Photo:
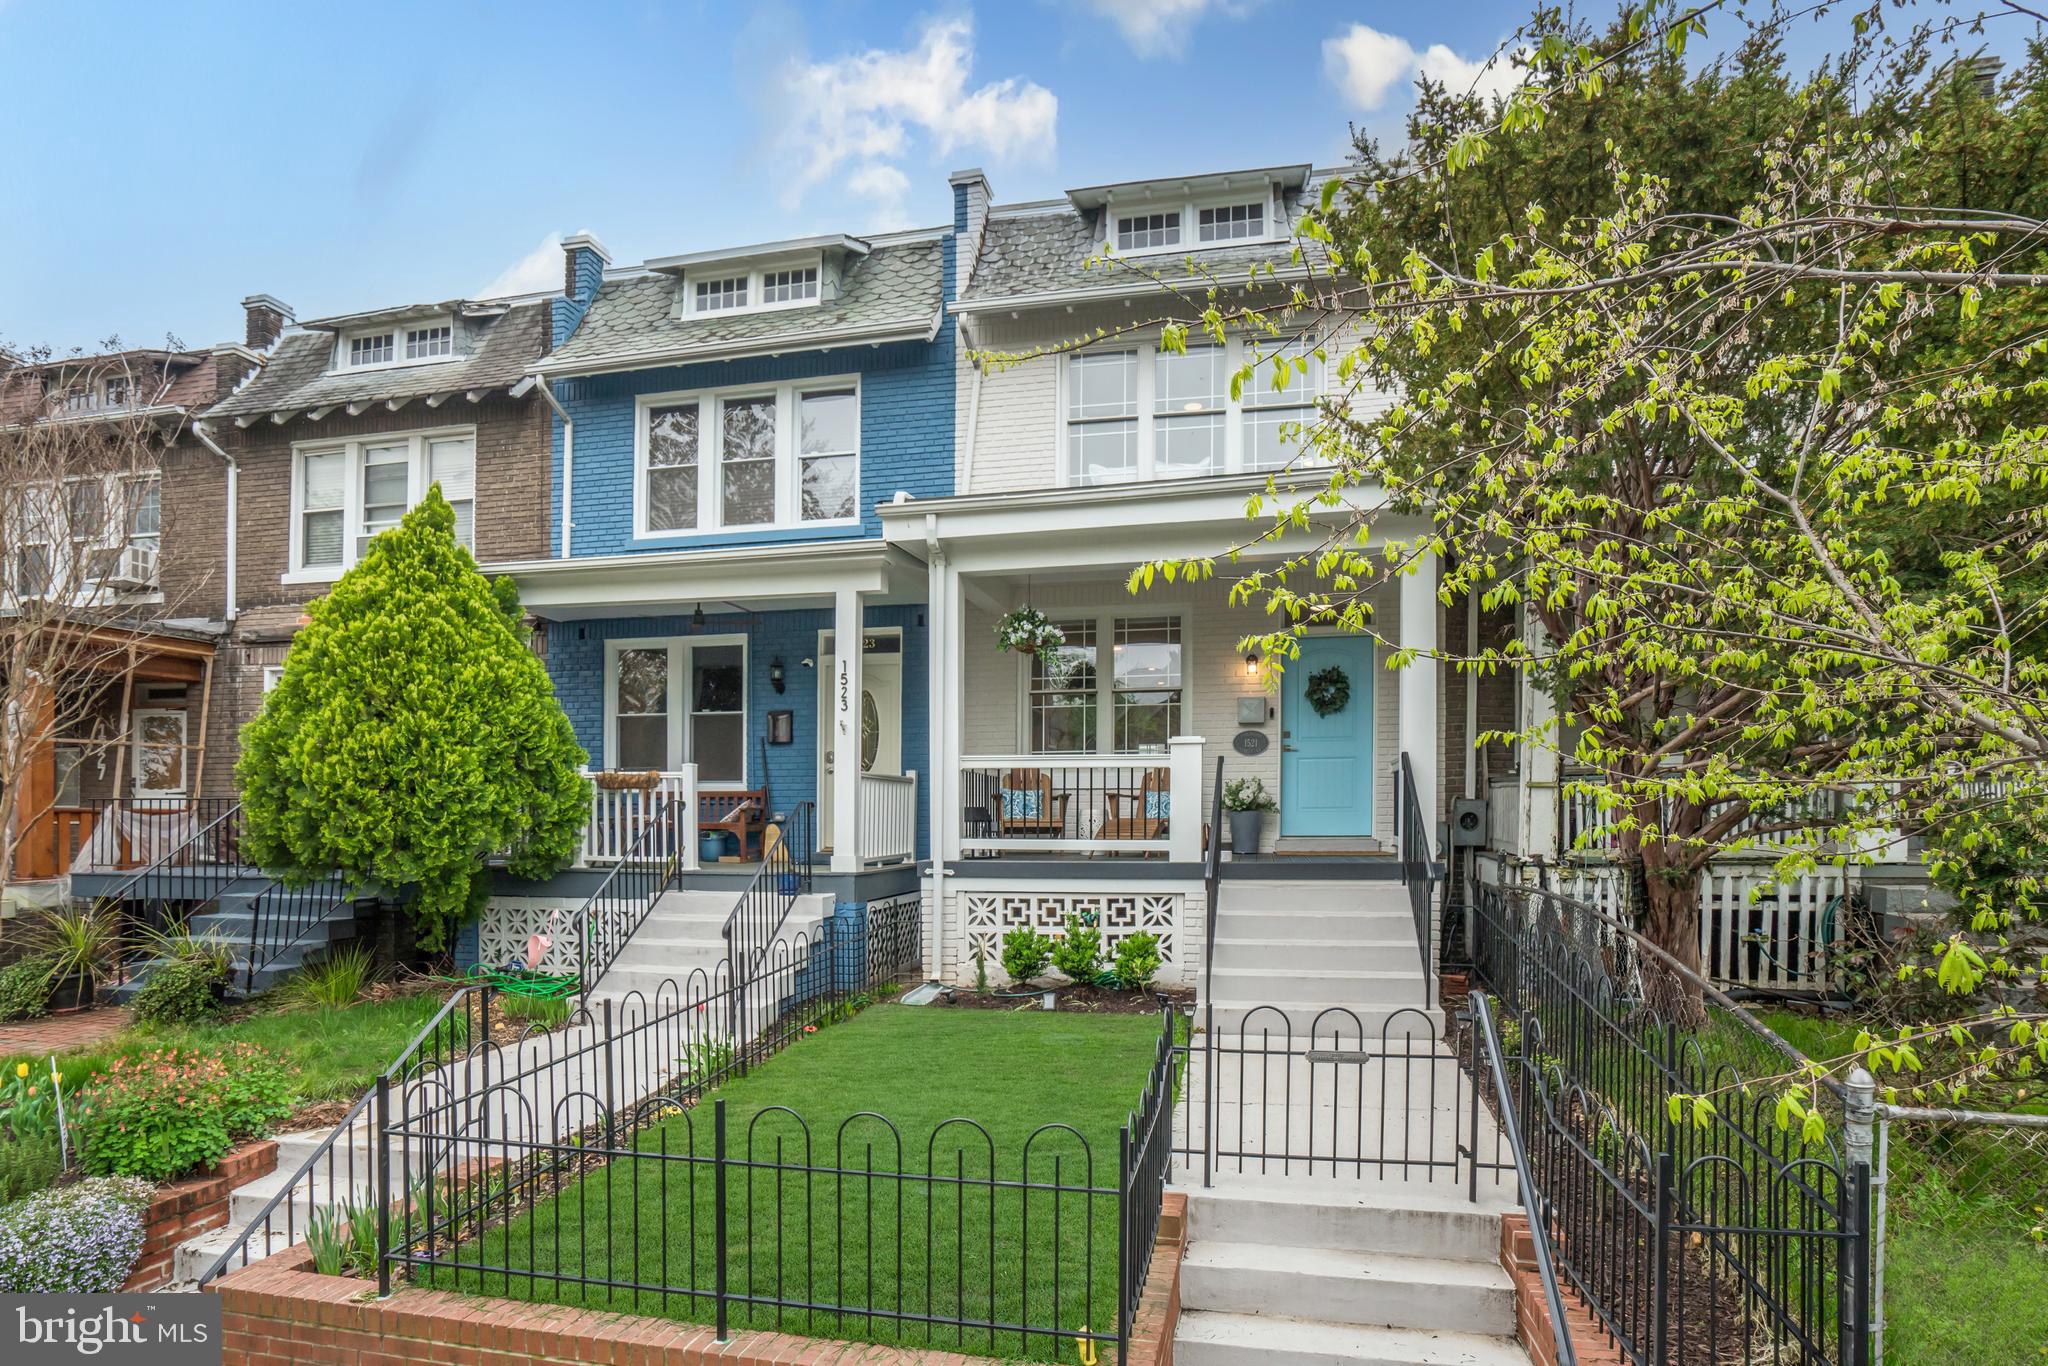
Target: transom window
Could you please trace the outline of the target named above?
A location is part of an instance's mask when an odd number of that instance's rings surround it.
[[[1197,218],[1197,240],[1206,243],[1261,238],[1265,236],[1265,202],[1253,202],[1200,208]]]
[[[1120,251],[1139,251],[1159,249],[1178,245],[1182,239],[1182,217],[1179,210],[1117,217],[1117,246]]]
[[[695,308],[697,312],[722,311],[747,307],[749,278],[744,275],[720,280],[699,281],[695,285]]]
[[[654,396],[640,400],[636,449],[636,534],[641,536],[855,521],[859,515],[859,399],[857,383],[850,379],[752,389]]]
[[[1184,698],[1181,622],[1177,616],[1134,617],[1079,615],[1055,621],[1066,639],[1046,657],[1032,656],[1027,744],[1031,753],[1164,752],[1168,741],[1180,732]],[[1101,658],[1101,644],[1111,646],[1107,668]]]
[[[612,769],[673,771],[686,763],[695,763],[701,785],[744,786],[746,777],[747,649],[744,636],[696,636],[687,638],[613,641],[607,645],[607,763]]]
[[[393,528],[435,482],[455,513],[457,541],[474,550],[475,440],[472,428],[436,432],[386,435],[336,443],[307,443],[294,448],[292,571],[317,578],[329,577],[355,563],[367,549],[371,537]]]
[[[1083,352],[1067,358],[1064,368],[1063,480],[1073,486],[1259,471],[1285,467],[1303,448],[1301,436],[1316,420],[1315,402],[1322,386],[1322,362],[1299,341],[1246,343],[1234,339],[1224,346],[1189,344],[1182,355],[1147,344],[1113,350]],[[1230,397],[1230,380],[1247,358],[1258,362],[1236,398]],[[1275,352],[1286,358],[1282,386],[1275,388]]]
[[[408,360],[416,360],[446,357],[453,354],[452,325],[442,325],[410,329],[406,332],[405,355]]]
[[[817,299],[819,287],[819,273],[816,267],[763,272],[762,302],[768,304]]]

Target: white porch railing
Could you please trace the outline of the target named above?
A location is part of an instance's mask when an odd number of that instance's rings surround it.
[[[918,795],[917,774],[913,771],[900,775],[861,773],[859,780],[859,854],[864,865],[912,861],[916,858]]]
[[[1067,854],[1157,852],[1177,861],[1197,862],[1202,854],[1202,739],[1182,736],[1170,742],[1167,753],[1151,755],[1004,755],[963,757],[959,763],[958,849],[966,856],[998,854],[1061,856]]]
[[[668,814],[667,834],[656,836],[643,852],[663,857],[672,849],[680,849],[684,869],[697,868],[697,785],[694,765],[687,765],[677,771],[663,771],[652,788],[594,788],[589,820],[585,830],[581,860],[586,865],[617,863],[627,856],[665,803]]]

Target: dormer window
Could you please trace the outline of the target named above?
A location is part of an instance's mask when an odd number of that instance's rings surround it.
[[[349,341],[349,362],[351,367],[384,364],[390,363],[394,357],[394,335],[389,332],[352,337]]]
[[[785,303],[814,300],[819,296],[819,270],[815,267],[763,272],[762,302],[766,304]]]
[[[420,360],[447,357],[453,354],[452,325],[443,324],[435,326],[407,329],[405,354],[407,360]]]
[[[740,276],[716,280],[698,281],[695,285],[695,311],[700,313],[741,309],[747,307],[749,276]]]
[[[1117,217],[1117,246],[1120,251],[1146,251],[1178,246],[1181,241],[1181,214],[1175,210]]]
[[[1238,240],[1257,240],[1265,237],[1265,205],[1262,201],[1201,208],[1198,212],[1198,240],[1204,243],[1217,243]]]
[[[337,369],[382,368],[449,360],[457,357],[453,319],[444,315],[415,322],[397,322],[343,333],[338,346]]]

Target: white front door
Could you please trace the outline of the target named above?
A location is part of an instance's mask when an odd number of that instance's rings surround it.
[[[896,775],[902,774],[902,638],[899,632],[878,630],[867,633],[862,670],[862,772]],[[820,847],[833,849],[835,762],[830,719],[825,710],[829,700],[829,689],[819,689],[818,744]],[[835,677],[836,654],[831,632],[821,638],[820,680]]]

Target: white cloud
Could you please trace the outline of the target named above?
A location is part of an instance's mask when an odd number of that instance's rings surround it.
[[[975,37],[970,19],[954,18],[927,22],[914,47],[901,50],[874,49],[823,62],[794,61],[781,72],[779,93],[786,120],[782,135],[783,150],[798,168],[784,195],[792,208],[809,189],[855,163],[847,186],[876,202],[879,213],[900,208],[909,181],[891,161],[906,154],[913,134],[921,134],[940,156],[974,147],[999,161],[1050,158],[1055,140],[1058,100],[1048,89],[1015,76],[968,89]]]
[[[564,261],[560,233],[548,233],[533,250],[505,269],[474,297],[486,299],[522,294],[559,291],[564,281]]]
[[[874,206],[874,228],[884,230],[909,226],[907,199],[910,180],[900,169],[887,163],[873,162],[858,167],[847,179],[847,187],[853,193],[871,201]]]
[[[1185,53],[1193,28],[1211,8],[1239,18],[1252,7],[1251,0],[1143,0],[1078,0],[1082,9],[1115,24],[1132,50],[1143,59],[1158,56],[1179,57]]]
[[[1446,45],[1434,44],[1419,54],[1406,39],[1357,23],[1323,42],[1325,71],[1351,104],[1366,112],[1379,109],[1395,86],[1425,76],[1460,94],[1471,91],[1485,97],[1504,94],[1519,85],[1524,73],[1513,67],[1507,54],[1491,57],[1485,62],[1467,61]]]

